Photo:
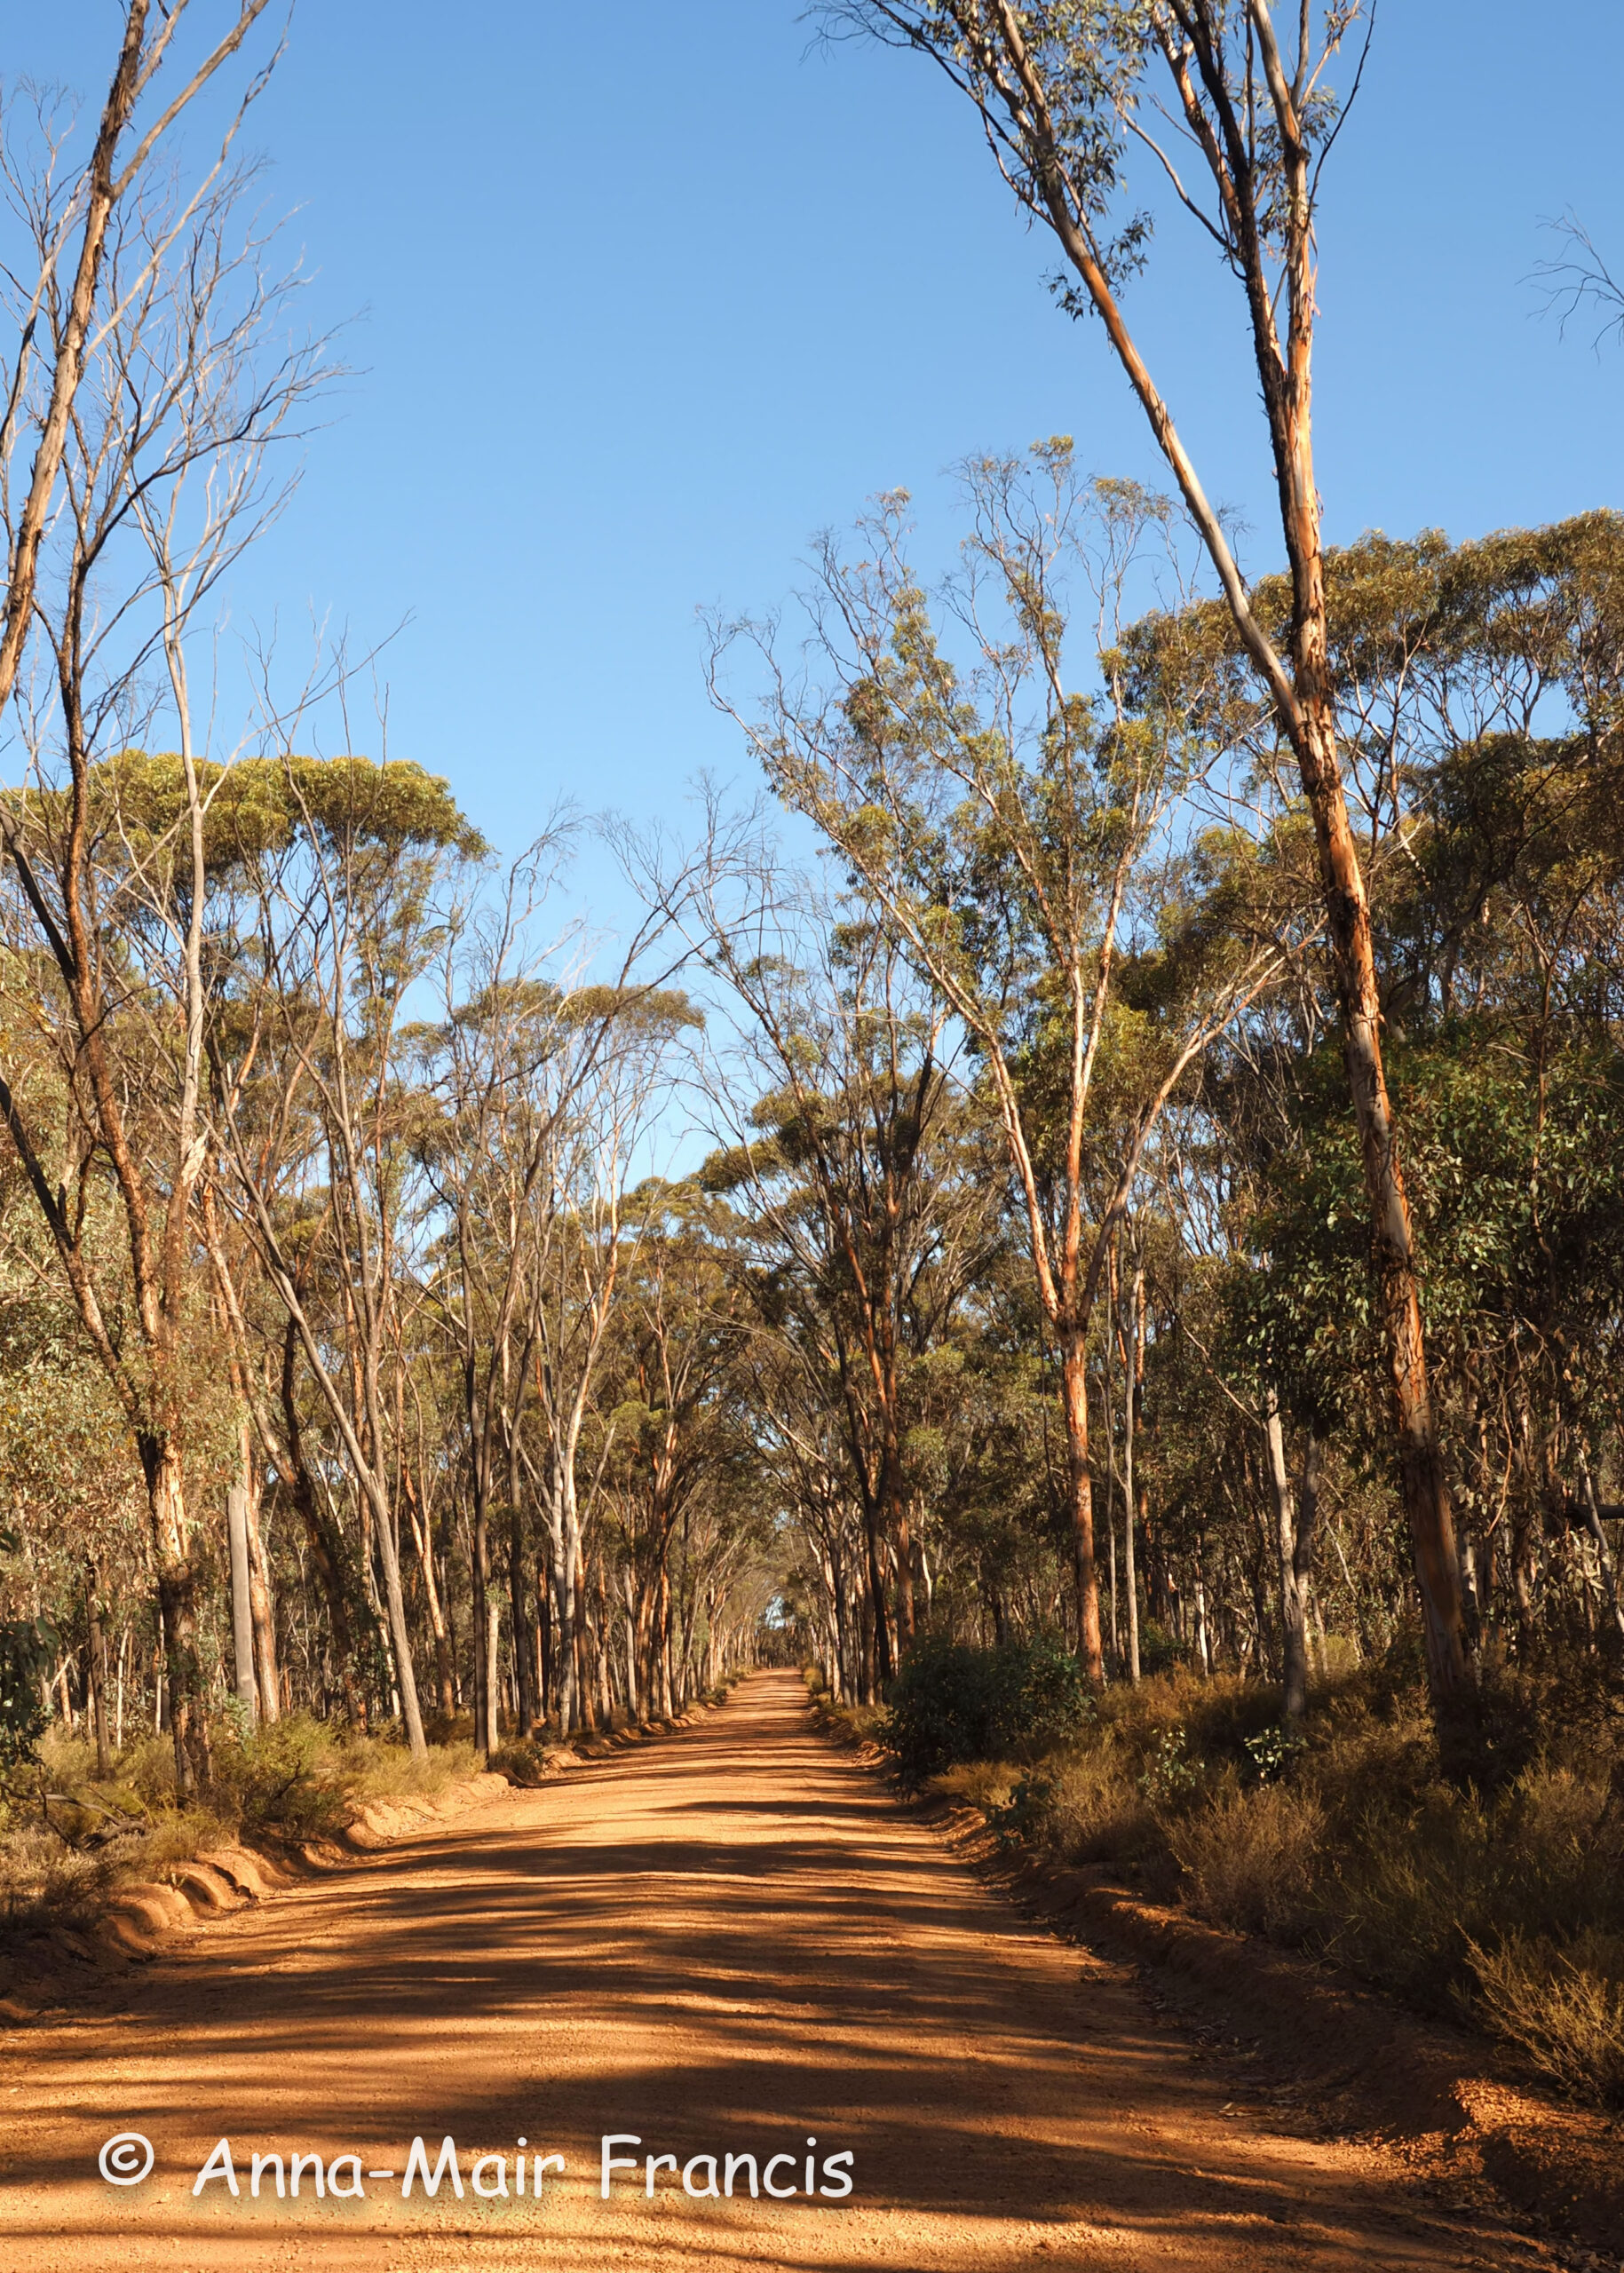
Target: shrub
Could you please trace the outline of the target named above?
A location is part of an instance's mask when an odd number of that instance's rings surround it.
[[[1417,1810],[1374,1809],[1339,1848],[1340,1860],[1324,1887],[1322,1941],[1327,1952],[1377,1985],[1390,1988],[1424,2010],[1449,2012],[1467,1976],[1468,1943],[1474,1937],[1493,1937],[1493,1882],[1494,1860],[1491,1819],[1481,1805],[1439,1786]]]
[[[546,1762],[546,1746],[533,1738],[511,1739],[490,1754],[488,1765],[492,1771],[505,1776],[512,1784],[527,1788],[538,1787],[551,1779]]]
[[[1004,1800],[989,1802],[985,1810],[986,1820],[1001,1847],[1006,1849],[1028,1849],[1050,1843],[1057,1783],[1052,1776],[1031,1771],[1018,1778]]]
[[[930,1778],[930,1790],[939,1797],[955,1800],[986,1811],[1005,1803],[1020,1772],[1008,1763],[991,1762],[962,1762]]]
[[[1537,2069],[1570,2092],[1624,2109],[1624,1939],[1591,1930],[1563,1947],[1548,1937],[1511,1936],[1493,1951],[1471,1944],[1468,1954],[1477,1981],[1478,2009],[1494,2032],[1517,2047]]]
[[[903,1782],[914,1787],[955,1763],[975,1760],[1035,1757],[1077,1731],[1091,1709],[1086,1680],[1074,1657],[1050,1641],[1010,1643],[986,1651],[931,1636],[910,1650],[890,1691],[882,1737],[896,1754]]]
[[[10,1791],[0,1849],[0,1929],[24,1934],[67,1918],[90,1916],[113,1883],[133,1873],[146,1879],[240,1836],[298,1842],[340,1830],[360,1802],[429,1796],[479,1765],[470,1743],[435,1746],[423,1762],[390,1738],[364,1736],[300,1714],[252,1730],[240,1711],[229,1711],[210,1721],[212,1783],[194,1802],[176,1802],[172,1739],[148,1733],[132,1740],[118,1755],[112,1781],[97,1779],[93,1747],[59,1727],[48,1727],[38,1736],[28,1775]]]
[[[1306,1939],[1316,1915],[1317,1866],[1325,1833],[1325,1812],[1313,1794],[1276,1782],[1236,1794],[1171,1826],[1168,1833],[1169,1846],[1185,1877],[1185,1897],[1193,1910],[1216,1922],[1294,1944]]]
[[[1160,1823],[1128,1761],[1116,1745],[1101,1744],[1085,1749],[1074,1748],[1058,1762],[1053,1777],[1053,1794],[1047,1830],[1048,1843],[1059,1858],[1074,1863],[1107,1863],[1142,1869],[1164,1858],[1165,1841]]]

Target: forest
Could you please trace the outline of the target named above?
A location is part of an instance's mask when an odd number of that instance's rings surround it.
[[[251,646],[234,719],[212,661],[218,592],[289,498],[300,441],[341,375],[334,342],[307,337],[239,129],[255,102],[252,0],[194,66],[133,0],[104,110],[71,138],[60,98],[8,91],[0,832],[0,1663],[5,1902],[19,1918],[170,1826],[274,1818],[291,1787],[475,1758],[526,1780],[574,1736],[672,1718],[754,1664],[800,1665],[828,1722],[891,1745],[904,1777],[975,1796],[1008,1841],[1118,1865],[1224,1921],[1333,1954],[1430,2009],[1471,2008],[1570,2089],[1624,2095],[1624,516],[1607,504],[1544,527],[1325,541],[1311,439],[1319,175],[1367,27],[1350,6],[1280,49],[1267,10],[1200,0],[1098,11],[987,0],[848,0],[819,16],[939,65],[1055,260],[1081,355],[1114,359],[1144,408],[1163,486],[1097,469],[1078,436],[961,463],[957,546],[922,558],[906,493],[858,502],[763,613],[708,618],[702,661],[739,772],[695,789],[688,833],[563,805],[530,845],[486,843],[433,760],[392,756],[376,657]],[[1280,506],[1248,576],[1124,314],[1161,258],[1122,186],[1155,82],[1256,360],[1255,444]],[[240,75],[218,162],[169,162],[186,107]],[[630,921],[593,921],[573,880],[583,845],[612,863]]]

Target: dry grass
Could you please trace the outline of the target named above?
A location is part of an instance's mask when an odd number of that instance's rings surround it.
[[[1470,1958],[1477,1980],[1478,2009],[1494,2032],[1517,2047],[1535,2068],[1567,2091],[1624,2110],[1624,1938],[1590,1930],[1564,1947],[1546,1938],[1530,1940],[1514,1934],[1492,1951],[1470,1945]]]
[[[1012,1789],[1024,1771],[1011,1763],[991,1762],[959,1763],[931,1778],[925,1789],[931,1794],[986,1810],[1006,1805]]]
[[[1168,1833],[1169,1848],[1184,1875],[1184,1896],[1192,1909],[1215,1921],[1295,1946],[1309,1939],[1318,1919],[1317,1887],[1325,1842],[1325,1810],[1312,1793],[1277,1784],[1232,1794],[1173,1824]]]

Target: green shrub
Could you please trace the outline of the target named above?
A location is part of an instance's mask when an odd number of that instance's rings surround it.
[[[1056,1743],[998,1741],[987,1652],[937,1651],[916,1669],[892,1720],[917,1743],[978,1750],[984,1764],[939,1773],[936,1785],[977,1801],[1003,1843],[1071,1863],[1104,1863],[1219,1923],[1329,1956],[1421,2010],[1475,2017],[1568,2091],[1624,2107],[1624,1707],[1615,1677],[1491,1676],[1477,1756],[1485,1773],[1466,1785],[1450,1779],[1432,1732],[1418,1650],[1404,1636],[1396,1649],[1322,1685],[1302,1732],[1282,1730],[1278,1689],[1232,1675],[1205,1681],[1187,1668],[1108,1690]]]
[[[930,1636],[910,1650],[890,1691],[882,1738],[895,1752],[903,1782],[914,1788],[957,1762],[984,1759],[1034,1759],[1074,1733],[1091,1710],[1087,1682],[1076,1659],[1057,1644],[1044,1640],[1006,1643],[987,1651]]]
[[[1002,1802],[991,1801],[985,1808],[986,1818],[1002,1849],[1027,1849],[1050,1843],[1055,1810],[1056,1778],[1033,1770],[1019,1777]]]
[[[523,1739],[511,1739],[488,1756],[491,1771],[505,1776],[511,1783],[526,1788],[537,1787],[551,1779],[546,1763],[546,1746],[533,1738]]]

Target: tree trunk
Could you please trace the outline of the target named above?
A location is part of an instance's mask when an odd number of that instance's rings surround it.
[[[1123,1461],[1124,1563],[1130,1681],[1137,1684],[1141,1677],[1139,1623],[1137,1583],[1135,1525],[1135,1464],[1136,1436],[1144,1373],[1144,1273],[1142,1266],[1136,1268],[1132,1283],[1130,1327],[1125,1358]]]
[[[291,1470],[289,1480],[304,1527],[308,1550],[318,1574],[327,1603],[329,1629],[347,1718],[353,1726],[365,1730],[367,1718],[364,1697],[356,1680],[353,1637],[338,1552],[328,1532],[316,1496],[314,1482],[303,1458],[303,1431],[297,1406],[296,1369],[298,1343],[295,1324],[290,1318],[285,1328],[281,1388],[283,1425]]]
[[[511,1628],[518,1712],[518,1734],[522,1740],[534,1733],[537,1716],[535,1675],[529,1642],[531,1626],[526,1612],[522,1524],[517,1506],[511,1511],[509,1546],[509,1587],[511,1601]]]
[[[552,1636],[553,1612],[549,1572],[538,1560],[536,1573],[537,1627],[537,1643],[542,1715],[545,1722],[557,1707],[556,1657]]]
[[[485,1693],[487,1700],[487,1740],[481,1746],[487,1755],[500,1748],[500,1735],[498,1685],[500,1600],[495,1589],[492,1588],[487,1592],[484,1637]]]
[[[249,1598],[259,1717],[267,1725],[281,1718],[281,1683],[275,1641],[274,1606],[268,1559],[260,1525],[262,1497],[260,1479],[250,1457],[243,1465],[247,1495],[246,1525],[249,1570]]]
[[[1062,1404],[1068,1453],[1068,1515],[1073,1552],[1079,1652],[1090,1683],[1103,1688],[1105,1675],[1092,1506],[1086,1336],[1081,1328],[1069,1325],[1061,1329]]]
[[[1300,1488],[1293,1490],[1287,1461],[1283,1430],[1276,1395],[1271,1386],[1266,1391],[1265,1445],[1271,1496],[1274,1503],[1281,1606],[1283,1714],[1287,1723],[1300,1724],[1307,1710],[1308,1634],[1314,1528],[1317,1521],[1319,1437],[1311,1430],[1305,1448]]]
[[[1301,770],[1319,843],[1345,1055],[1371,1219],[1377,1282],[1398,1427],[1400,1484],[1419,1582],[1429,1683],[1442,1735],[1470,1685],[1454,1513],[1439,1446],[1426,1365],[1412,1223],[1379,1044],[1381,1015],[1368,902],[1346,807],[1326,699],[1304,703]]]
[[[397,1541],[386,1507],[374,1507],[380,1557],[384,1567],[386,1615],[394,1662],[400,1711],[409,1749],[415,1757],[425,1757],[427,1747],[423,1727],[402,1588]]]
[[[888,1688],[894,1674],[895,1663],[886,1609],[883,1577],[880,1556],[879,1518],[873,1495],[865,1488],[863,1494],[864,1530],[867,1573],[871,1602],[874,1659],[874,1680],[880,1694]]]
[[[92,1729],[97,1755],[97,1775],[99,1781],[109,1781],[113,1773],[112,1754],[108,1740],[106,1705],[106,1635],[101,1619],[99,1575],[92,1567],[87,1575],[88,1668]]]
[[[490,1553],[488,1510],[488,1485],[483,1459],[477,1443],[474,1448],[472,1484],[473,1518],[471,1566],[473,1657],[473,1742],[477,1750],[486,1756],[497,1748],[495,1663],[489,1652]]]
[[[436,1574],[431,1525],[417,1500],[409,1469],[402,1463],[401,1480],[430,1620],[435,1661],[437,1711],[441,1719],[449,1723],[456,1711],[453,1649],[445,1608]]]
[[[638,1661],[638,1620],[633,1600],[633,1583],[630,1570],[627,1569],[622,1575],[622,1586],[627,1713],[630,1725],[637,1725],[642,1717]]]
[[[905,1655],[914,1638],[915,1628],[913,1560],[914,1545],[906,1496],[899,1487],[896,1496],[897,1507],[895,1534],[898,1572],[897,1588],[897,1643],[899,1658]]]
[[[248,1540],[248,1491],[241,1481],[228,1488],[227,1500],[231,1605],[234,1664],[234,1689],[251,1730],[257,1718],[257,1687],[255,1670],[253,1623],[250,1596],[250,1562]]]
[[[178,1449],[167,1435],[142,1434],[138,1445],[147,1486],[150,1529],[155,1571],[170,1727],[174,1745],[177,1794],[188,1799],[207,1787],[211,1777],[196,1630],[195,1578],[189,1558],[181,1459]]]
[[[1580,1467],[1581,1493],[1588,1532],[1596,1548],[1601,1579],[1612,1620],[1620,1634],[1624,1636],[1624,1609],[1621,1605],[1616,1572],[1590,1468],[1588,1463]]]
[[[566,1507],[569,1483],[556,1461],[552,1482],[550,1528],[551,1576],[555,1628],[552,1641],[561,1738],[566,1738],[577,1725],[574,1572],[574,1556]]]
[[[669,1564],[669,1532],[661,1542],[656,1604],[657,1648],[656,1676],[658,1686],[657,1713],[661,1719],[669,1721],[673,1713],[670,1650],[670,1591]]]

